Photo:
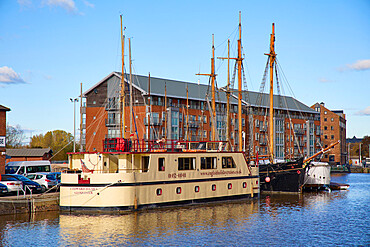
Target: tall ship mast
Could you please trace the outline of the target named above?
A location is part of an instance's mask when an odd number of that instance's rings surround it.
[[[120,98],[120,125],[119,123],[120,129],[120,136],[125,139],[126,138],[125,129],[125,87],[124,76],[125,78],[124,69],[124,44],[125,40],[124,31],[122,23],[122,15],[120,15],[121,31],[121,51],[122,63],[121,76],[121,80],[120,87],[121,85]]]
[[[276,162],[274,158],[274,112],[273,97],[274,75],[274,71],[276,58],[275,47],[275,26],[273,22],[272,27],[272,32],[270,36],[270,52],[267,54],[270,74],[270,93],[269,97],[270,101],[269,108],[269,146],[269,158],[270,162],[266,164],[266,163],[259,164],[260,172],[260,182],[262,191],[275,192],[283,192],[300,193],[303,191],[304,179],[307,167],[303,162],[303,157],[297,160],[289,162]],[[257,159],[256,162],[260,162]]]
[[[229,151],[227,147],[228,143],[224,141],[214,141],[219,138],[215,131],[216,123],[215,87],[214,40],[212,44],[211,77],[212,87],[212,107],[209,107],[212,113],[213,128],[212,141],[203,141],[193,142],[167,139],[167,127],[171,126],[172,117],[167,119],[167,88],[165,83],[165,140],[157,140],[133,138],[132,119],[130,123],[130,137],[125,136],[125,110],[124,65],[123,61],[124,39],[121,16],[122,71],[120,100],[121,106],[120,138],[105,138],[103,152],[82,152],[69,154],[69,160],[70,172],[62,174],[60,190],[60,210],[69,212],[75,211],[119,211],[189,204],[203,203],[226,200],[258,197],[260,193],[259,184],[259,168],[248,160],[242,151]],[[132,89],[130,88],[130,120],[133,114],[132,107]],[[130,87],[132,86],[131,68],[130,70]],[[149,121],[148,136],[150,136],[150,119]],[[150,85],[148,85],[149,97],[150,97]],[[131,51],[130,53],[130,68],[131,66]]]

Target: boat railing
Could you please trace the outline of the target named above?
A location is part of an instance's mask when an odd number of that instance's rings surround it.
[[[227,141],[191,141],[167,140],[163,138],[156,140],[151,140],[137,139],[133,140],[120,138],[106,138],[103,142],[103,151],[106,152],[170,152],[180,152],[203,151],[219,151],[217,152],[227,151]]]

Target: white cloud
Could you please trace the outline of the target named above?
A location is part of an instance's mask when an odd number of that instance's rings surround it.
[[[370,116],[370,106],[369,106],[364,109],[356,113],[356,115]]]
[[[95,6],[95,5],[91,3],[86,0],[83,1],[83,2],[87,7],[94,8]]]
[[[21,6],[30,7],[32,5],[32,1],[30,0],[17,0],[18,4]]]
[[[6,66],[2,66],[4,67],[0,67],[0,84],[7,84],[5,85],[14,84],[22,84],[26,83],[13,69]]]
[[[63,8],[69,12],[73,13],[77,13],[77,9],[74,1],[72,0],[44,0],[43,3],[49,6],[54,7],[59,7]]]
[[[367,59],[363,60],[359,60],[352,64],[348,65],[347,66],[348,69],[353,70],[361,71],[362,70],[369,70],[370,68],[370,59]]]
[[[319,81],[323,83],[329,83],[334,82],[332,80],[325,78],[320,78]]]

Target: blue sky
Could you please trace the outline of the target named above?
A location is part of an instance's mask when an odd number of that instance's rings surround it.
[[[247,77],[248,89],[258,92],[267,59],[264,53],[268,52],[271,23],[276,24],[276,54],[290,86],[282,84],[285,94],[292,95],[287,88],[292,87],[293,94],[298,100],[310,106],[317,102],[325,102],[326,107],[333,110],[343,109],[347,117],[347,137],[370,135],[370,0],[302,1],[108,1],[86,0],[0,0],[0,104],[12,109],[7,116],[10,125],[20,125],[25,131],[27,137],[59,128],[73,133],[73,105],[68,98],[79,96],[81,81],[85,91],[111,72],[121,70],[120,55],[120,14],[123,14],[126,36],[132,38],[132,53],[134,73],[146,75],[150,72],[152,76],[208,84],[208,78],[194,75],[199,72],[210,73],[210,63],[212,34],[215,35],[216,56],[227,56],[227,38],[232,39],[232,54],[236,54],[238,11],[242,11],[242,39]],[[216,64],[219,87],[226,84],[226,63],[218,60]]]

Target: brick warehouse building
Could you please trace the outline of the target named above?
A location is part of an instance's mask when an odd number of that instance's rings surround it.
[[[1,105],[0,106],[0,174],[4,174],[5,172],[5,162],[6,154],[5,156],[6,146],[6,112],[9,111],[10,111],[10,109]]]
[[[347,160],[346,141],[346,122],[345,115],[343,110],[330,110],[326,108],[324,102],[314,104],[311,108],[317,110],[315,111],[320,112],[321,126],[322,135],[321,137],[324,148],[340,139],[340,143],[334,147],[331,151],[325,154],[322,158],[322,162],[328,162],[331,164],[345,164]]]
[[[151,95],[150,139],[160,139],[167,133],[167,139],[197,141],[210,140],[212,123],[205,96],[211,89],[206,85],[151,77],[150,81]],[[313,155],[321,147],[316,143],[320,142],[320,114],[309,107],[290,97],[274,95],[275,117],[275,157],[280,159],[298,157],[301,153],[305,156]],[[119,100],[121,73],[113,72],[82,94],[87,99],[82,110],[82,142],[85,146],[85,151],[102,151],[104,138],[114,138],[120,136],[119,120],[120,116],[119,105]],[[268,117],[264,117],[269,103],[269,95],[248,91],[243,93],[243,99],[252,106],[243,108],[242,121],[243,131],[245,135],[242,145],[253,154],[257,151],[262,155],[268,153],[267,127]],[[149,135],[147,117],[149,113],[148,98],[148,77],[136,75],[133,77],[133,127],[135,138],[146,139]],[[216,95],[216,112],[217,129],[220,140],[226,140],[226,94],[220,89]],[[231,142],[234,146],[239,144],[238,136],[237,101],[231,96]],[[128,137],[130,128],[129,109],[129,87],[127,74],[125,78],[126,112],[126,137]],[[187,102],[186,90],[188,86],[189,109],[186,108]],[[167,110],[165,108],[165,86],[167,94]],[[166,123],[165,118],[166,112],[168,118]],[[188,121],[185,120],[188,114]]]

